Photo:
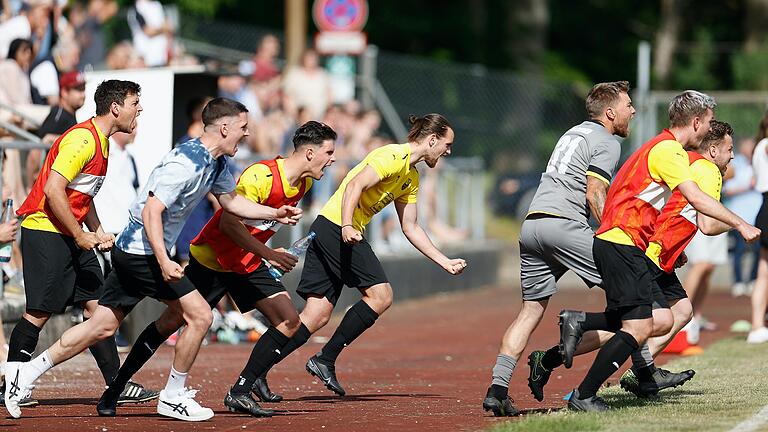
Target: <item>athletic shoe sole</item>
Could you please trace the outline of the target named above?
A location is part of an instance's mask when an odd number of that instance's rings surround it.
[[[208,408],[208,411],[200,414],[196,416],[192,416],[184,415],[170,409],[166,408],[161,405],[158,405],[157,412],[160,415],[177,419],[185,421],[196,422],[208,420],[214,416],[214,412]]]

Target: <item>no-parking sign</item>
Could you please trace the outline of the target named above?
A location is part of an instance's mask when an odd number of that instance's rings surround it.
[[[368,15],[368,7],[367,0],[315,0],[313,8],[313,19],[317,27],[322,31],[342,31],[346,32],[361,31],[364,27],[367,21]]]

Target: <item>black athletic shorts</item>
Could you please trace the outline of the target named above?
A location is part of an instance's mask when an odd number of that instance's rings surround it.
[[[264,265],[259,266],[253,273],[243,274],[232,272],[222,272],[213,270],[200,263],[191,255],[189,264],[185,269],[185,273],[190,280],[213,309],[225,294],[229,293],[240,312],[245,313],[255,308],[257,302],[278,293],[286,291],[285,287],[271,276]]]
[[[338,300],[344,285],[356,288],[363,288],[389,282],[380,262],[365,239],[354,245],[344,243],[341,237],[341,228],[322,216],[318,216],[309,230],[316,232],[316,237],[307,251],[300,281],[296,291],[304,300],[311,295],[324,296],[334,305]]]
[[[22,228],[21,233],[23,268],[27,310],[36,310],[54,314],[64,312],[67,306],[86,301],[100,299],[104,278],[102,270],[94,252],[80,249],[72,237],[58,233]]]
[[[680,300],[688,297],[687,294],[675,272],[669,273],[662,270],[648,258],[649,271],[653,280],[654,302],[654,310],[658,301],[659,304],[659,298],[657,293],[661,292],[664,303],[661,303],[663,308],[669,308],[668,302]]]
[[[761,230],[761,235],[759,241],[761,248],[768,248],[768,192],[763,192],[763,202],[756,218],[755,226]]]
[[[185,276],[178,282],[168,283],[163,280],[161,269],[154,255],[139,255],[127,253],[116,247],[111,252],[113,271],[112,269],[104,284],[104,293],[98,304],[122,310],[127,315],[144,297],[150,297],[159,300],[175,300],[195,290],[195,285]]]
[[[652,278],[647,259],[643,251],[635,246],[622,245],[600,239],[596,237],[593,244],[593,250],[596,266],[603,279],[602,286],[606,293],[606,311],[621,310],[628,312],[621,319],[643,319],[652,317],[652,306],[654,299]]]

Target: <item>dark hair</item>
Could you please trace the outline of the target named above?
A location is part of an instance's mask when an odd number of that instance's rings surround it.
[[[714,110],[716,103],[712,97],[706,94],[693,90],[687,90],[674,97],[669,106],[668,112],[670,123],[670,127],[680,127],[685,126],[695,117],[703,117],[707,110]]]
[[[760,142],[764,138],[768,137],[768,111],[766,111],[763,116],[760,122],[758,132],[755,141],[756,144]]]
[[[25,39],[17,38],[10,43],[7,58],[10,59],[16,60],[16,57],[19,51],[26,48],[32,49],[32,43],[30,39]]]
[[[295,133],[292,140],[295,149],[299,149],[301,146],[308,145],[320,145],[327,140],[335,140],[337,137],[337,133],[329,126],[324,123],[313,121],[308,121],[298,128]]]
[[[219,119],[226,117],[238,116],[242,112],[248,113],[248,109],[241,103],[231,99],[221,97],[217,97],[209,101],[204,108],[202,112],[202,120],[205,127],[214,124]]]
[[[126,98],[132,94],[137,96],[140,95],[141,87],[136,83],[131,81],[117,80],[108,80],[100,83],[97,88],[94,95],[94,99],[96,106],[96,115],[99,116],[109,113],[111,105],[114,101],[122,107]]]
[[[453,127],[449,123],[446,118],[439,114],[433,113],[418,117],[414,115],[409,115],[409,122],[411,126],[407,136],[409,142],[417,142],[431,134],[434,134],[440,138],[444,137],[447,133],[448,129]]]
[[[589,117],[594,120],[599,117],[604,113],[606,109],[612,106],[619,101],[620,94],[629,92],[629,81],[617,81],[611,82],[599,83],[592,87],[586,98],[585,106]]]
[[[733,136],[733,128],[726,122],[711,120],[710,123],[710,129],[705,136],[698,147],[694,150],[700,153],[704,153],[711,145],[719,145],[724,138],[729,135]]]

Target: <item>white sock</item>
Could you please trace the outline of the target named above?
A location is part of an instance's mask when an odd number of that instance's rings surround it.
[[[185,384],[188,373],[184,373],[176,371],[174,367],[172,366],[165,389],[166,393],[170,395],[176,395],[181,393],[185,389]]]
[[[40,376],[53,367],[48,350],[46,350],[37,357],[33,359],[28,363],[23,366],[23,372],[30,382],[36,381]]]

